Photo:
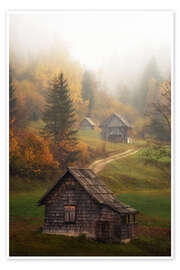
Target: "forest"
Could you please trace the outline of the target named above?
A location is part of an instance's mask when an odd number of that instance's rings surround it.
[[[95,15],[82,13],[57,16],[38,15],[13,15],[10,21],[9,60],[9,165],[10,210],[9,214],[10,228],[10,237],[9,248],[10,256],[171,256],[171,96],[171,77],[170,50],[167,44],[169,39],[169,26],[167,18],[162,16],[162,21],[154,15],[154,23],[150,14],[145,16],[133,15]],[[77,237],[42,234],[44,219],[44,206],[38,207],[37,202],[60,177],[66,170],[68,166],[80,168],[91,168],[101,179],[120,201],[130,205],[139,211],[137,218],[138,227],[137,238],[128,244],[102,243],[88,239],[83,234]],[[131,140],[127,143],[108,141],[101,136],[101,123],[114,113],[117,113],[131,125]],[[91,130],[80,130],[80,123],[86,117],[90,118],[96,126]],[[161,33],[164,26],[166,25],[166,33]]]
[[[60,42],[48,50],[41,51],[41,54],[35,57],[28,55],[19,57],[10,50],[9,84],[10,138],[10,174],[24,176],[33,176],[44,177],[44,174],[51,174],[52,171],[59,168],[63,170],[69,165],[86,166],[89,161],[87,156],[96,155],[89,149],[87,144],[79,140],[77,135],[80,121],[86,116],[90,116],[96,124],[98,130],[99,124],[109,116],[112,112],[117,112],[124,116],[133,126],[133,137],[136,141],[142,139],[165,143],[170,143],[171,135],[171,81],[170,74],[165,78],[162,77],[156,61],[156,57],[151,57],[143,72],[139,81],[139,87],[132,90],[124,85],[118,84],[115,96],[111,95],[108,90],[105,81],[102,81],[100,75],[90,70],[84,70],[82,66],[77,61],[73,61],[67,48]],[[56,113],[58,119],[57,130],[50,132],[53,127],[47,128]],[[55,90],[59,85],[64,91],[59,98],[59,105],[56,96]],[[54,107],[59,106],[59,112],[52,111],[48,113],[48,106],[52,106],[51,102],[54,102]],[[63,104],[66,95],[68,105]],[[69,108],[69,112],[63,109],[63,105]],[[54,101],[50,100],[50,95],[54,97]],[[69,123],[65,123],[65,119],[69,119]],[[60,85],[63,81],[64,85]]]

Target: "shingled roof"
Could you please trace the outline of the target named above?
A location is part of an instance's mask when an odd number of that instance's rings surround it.
[[[136,209],[132,208],[128,205],[124,204],[114,197],[113,193],[106,186],[96,175],[91,169],[81,169],[69,167],[66,172],[64,176],[60,178],[57,182],[41,199],[38,203],[39,205],[43,205],[48,197],[61,183],[61,179],[68,173],[70,173],[88,193],[92,198],[96,200],[99,204],[104,205],[109,207],[113,210],[123,215],[124,214],[134,214],[138,212]]]
[[[95,126],[94,122],[88,117],[85,117],[81,122],[82,124],[83,121],[87,121],[91,126]]]
[[[116,113],[113,113],[113,114],[109,116],[106,120],[101,123],[100,127],[103,127],[108,126],[113,116],[117,117],[123,124],[129,128],[133,128],[132,127],[128,122],[127,120],[123,118],[120,114]]]

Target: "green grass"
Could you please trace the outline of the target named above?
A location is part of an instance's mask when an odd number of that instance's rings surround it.
[[[170,232],[171,211],[170,196],[170,181],[162,170],[151,165],[145,166],[144,165],[137,154],[113,162],[107,165],[100,175],[105,184],[116,194],[120,201],[130,205],[140,211],[137,217],[139,229],[138,239],[134,240],[130,243],[126,244],[122,244],[100,243],[96,241],[87,239],[83,236],[77,237],[71,237],[43,234],[42,231],[44,212],[44,207],[38,207],[37,202],[50,186],[57,180],[57,176],[52,177],[53,180],[22,179],[18,178],[11,178],[10,187],[10,255],[13,256],[170,256],[171,249]],[[99,134],[94,131],[88,136],[83,133],[82,136],[90,146],[98,147]]]
[[[135,192],[123,193],[118,196],[118,199],[123,202],[133,207],[139,211],[141,213],[137,216],[138,222],[138,223],[144,225],[153,226],[170,227],[171,219],[171,196],[170,192],[166,191],[153,191],[149,192],[145,191],[147,192]]]
[[[103,145],[105,142],[101,137],[100,135],[100,131],[98,130],[79,130],[77,136],[79,139],[81,141],[87,144],[88,144],[88,146],[94,150]],[[127,150],[131,148],[135,148],[135,146],[131,144],[115,143],[110,142],[106,142],[106,147],[106,152],[110,153],[113,152],[122,152]]]
[[[154,239],[151,237],[142,235],[137,239],[128,244],[122,244],[101,243],[93,240],[89,240],[82,235],[78,237],[70,237],[57,235],[53,235],[43,234],[41,229],[43,224],[42,219],[35,218],[29,217],[30,218],[22,217],[11,217],[10,236],[10,256],[170,256],[170,243],[169,238],[163,239],[161,235],[158,238]]]
[[[141,212],[138,216],[138,223],[142,225],[153,226],[170,227],[171,217],[171,204],[170,183],[169,174],[167,174],[161,169],[155,166],[151,165],[145,165],[140,158],[138,152],[137,154],[109,163],[99,175],[100,177],[105,183],[116,195],[121,201],[135,208]]]
[[[170,192],[151,192],[133,192],[123,193],[118,196],[119,200],[139,210],[140,211],[139,224],[146,225],[156,225],[160,225],[164,227],[170,227],[171,209]],[[45,192],[47,190],[43,189],[38,192],[37,191],[29,192],[25,192],[21,194],[11,194],[10,199],[10,216],[23,217],[43,218],[44,214],[44,207],[38,207],[37,204],[38,201]]]
[[[122,191],[139,190],[166,190],[170,188],[170,181],[169,176],[165,174],[163,170],[154,166],[149,165],[145,165],[139,158],[138,153],[137,154],[118,160],[108,164],[104,169],[104,170],[99,173],[99,175],[103,180],[109,188],[111,188],[114,193],[117,194],[121,193]]]
[[[73,238],[73,237],[60,236],[56,235],[47,235],[42,233],[43,220],[44,214],[44,207],[37,206],[37,202],[48,188],[49,184],[46,184],[46,188],[41,186],[39,190],[37,188],[38,184],[36,183],[34,189],[29,189],[26,187],[26,191],[19,193],[15,192],[11,192],[10,197],[10,255],[13,256],[170,256],[170,210],[169,193],[137,192],[122,193],[117,197],[122,201],[138,209],[140,213],[137,218],[140,229],[139,238],[128,244],[120,244],[100,243],[93,240],[89,240],[82,236]],[[27,181],[26,185],[30,185]]]
[[[11,195],[10,202],[10,215],[12,216],[31,217],[35,217],[42,218],[44,215],[44,207],[38,207],[37,203],[40,198],[44,193],[40,192],[32,194],[34,193],[26,194],[28,193],[21,194]]]
[[[170,222],[171,216],[171,203],[170,192],[157,192],[153,191],[151,192],[136,192],[123,193],[118,196],[119,200],[128,204],[129,204],[140,211],[140,212],[145,214],[151,217],[157,217],[161,219],[169,220]]]
[[[92,150],[96,150],[104,144],[105,142],[106,141],[102,140],[100,133],[100,129],[97,129],[93,130],[78,130],[77,137],[79,140],[80,141],[86,143]],[[106,146],[105,148],[107,153],[109,153],[122,152],[127,150],[130,148],[135,148],[136,146],[131,144],[127,144],[117,143],[106,142]],[[40,120],[36,121],[31,121],[28,126],[28,129],[31,131],[39,133],[42,128],[44,127],[44,123],[43,120]],[[139,145],[137,142],[137,146],[142,145],[142,141]]]

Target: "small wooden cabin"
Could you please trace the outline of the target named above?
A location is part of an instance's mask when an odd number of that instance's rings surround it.
[[[127,242],[136,237],[136,226],[135,217],[138,211],[121,202],[113,196],[113,194],[91,169],[81,169],[69,167],[66,172],[48,192],[43,196],[39,202],[39,205],[45,205],[45,214],[43,232],[51,234],[61,234],[71,236],[77,236],[84,233],[87,237],[103,241],[119,242],[122,241]]]
[[[99,126],[102,130],[101,135],[104,140],[115,142],[128,143],[130,142],[130,135],[132,128],[130,124],[120,115],[116,113],[114,113],[110,116]]]
[[[94,129],[95,125],[92,120],[88,117],[85,117],[80,123],[80,129],[87,130],[89,130]]]

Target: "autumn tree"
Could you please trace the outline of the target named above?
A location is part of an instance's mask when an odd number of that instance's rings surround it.
[[[14,129],[10,129],[10,175],[16,175],[32,177],[36,176],[43,177],[49,175],[56,170],[59,164],[54,159],[50,150],[50,143],[51,143],[50,139],[46,139],[41,137],[34,133],[21,130],[18,130],[16,136],[13,130]]]
[[[170,135],[171,131],[171,81],[169,80],[162,82],[159,87],[160,96],[159,101],[160,102],[154,103],[154,108],[158,114],[159,113],[162,116],[166,123],[169,133]]]
[[[63,168],[77,159],[78,151],[74,150],[77,143],[75,136],[77,130],[74,129],[73,126],[75,122],[75,112],[70,95],[67,81],[63,77],[62,72],[53,82],[52,87],[47,98],[47,105],[45,110],[43,119],[45,123],[44,131],[48,135],[53,139],[54,143],[54,153],[57,159],[60,163]]]
[[[166,139],[166,140],[170,139],[171,133],[171,82],[170,80],[166,80],[159,85],[158,92],[158,96],[157,98],[152,100],[152,102],[149,102],[148,105],[145,115],[149,120],[149,125],[148,127],[150,132],[155,135],[158,139]]]

